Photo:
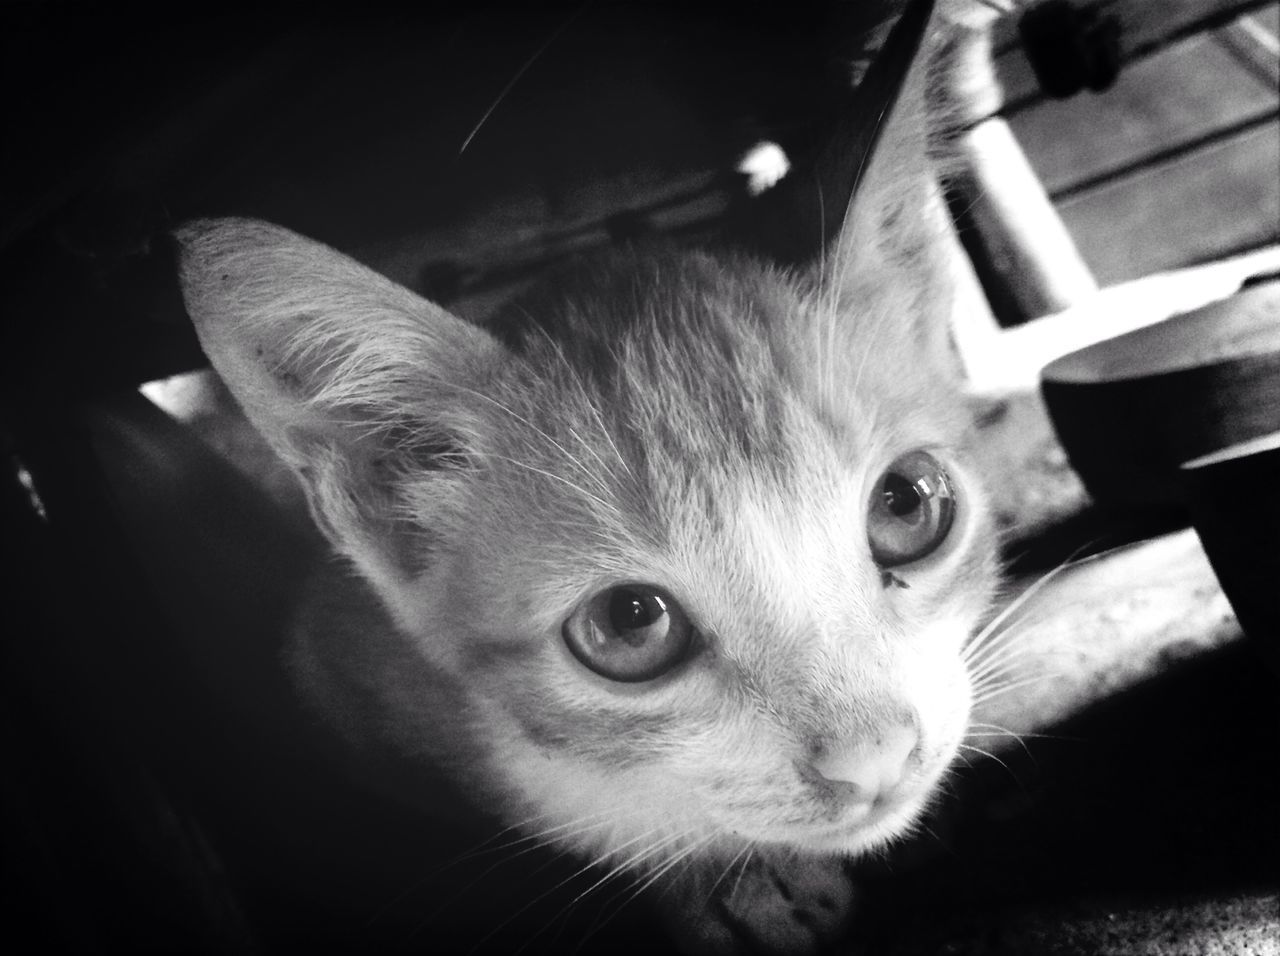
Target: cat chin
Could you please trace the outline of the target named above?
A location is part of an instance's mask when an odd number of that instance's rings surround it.
[[[910,834],[929,801],[927,792],[872,809],[868,814],[856,820],[834,824],[788,828],[783,832],[773,834],[770,842],[804,853],[827,856],[856,857],[882,848],[895,840]]]
[[[911,833],[917,820],[921,814],[925,802],[923,799],[907,805],[889,808],[873,816],[853,829],[837,834],[819,849],[826,853],[835,852],[847,856],[857,856],[882,848],[888,844]]]

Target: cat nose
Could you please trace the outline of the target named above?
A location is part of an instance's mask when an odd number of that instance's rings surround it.
[[[884,731],[869,741],[860,741],[856,744],[826,747],[810,761],[811,768],[826,782],[851,785],[853,791],[848,795],[870,802],[893,790],[907,774],[913,756],[919,744],[919,734],[912,726],[898,726]]]

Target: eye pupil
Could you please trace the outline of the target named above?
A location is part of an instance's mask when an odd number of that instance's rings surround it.
[[[907,479],[900,474],[892,473],[885,478],[882,489],[885,505],[894,516],[904,517],[920,509],[922,502],[920,491]]]
[[[618,588],[611,596],[608,610],[610,622],[617,632],[640,629],[651,626],[666,613],[666,608],[661,598],[654,594],[642,594],[626,588]]]

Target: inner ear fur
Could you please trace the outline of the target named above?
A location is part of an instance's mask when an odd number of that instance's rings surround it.
[[[865,127],[861,136],[874,144],[867,154],[842,157],[832,152],[853,137],[838,136],[821,160],[820,173],[828,179],[857,180],[838,229],[822,253],[820,274],[847,307],[856,307],[891,291],[893,311],[898,312],[927,356],[940,356],[949,352],[949,327],[954,244],[939,181],[938,136],[932,128],[942,118],[930,116],[930,85],[936,81],[936,58],[953,24],[932,10],[929,3],[913,2],[894,29],[913,29],[907,20],[914,18],[920,31],[896,96],[886,103],[884,93],[871,96],[871,114],[849,118]],[[911,38],[890,36],[883,52],[888,54],[896,41],[898,54],[912,47]],[[839,169],[840,162],[861,164],[861,169]],[[864,84],[874,80],[870,72]]]
[[[951,22],[952,3],[935,12],[931,3],[912,0],[880,52],[887,62],[873,64],[822,148],[806,167],[784,181],[758,205],[759,218],[746,229],[746,242],[779,263],[814,276],[852,322],[863,316],[892,312],[904,334],[911,335],[921,356],[950,376],[955,368],[949,326],[957,247],[939,184],[939,137],[929,114],[930,86],[935,80],[935,58],[955,24]]]
[[[317,522],[340,551],[352,558],[380,590],[395,589],[419,569],[433,516],[406,512],[403,484],[408,481],[436,483],[444,502],[482,440],[483,428],[467,398],[481,388],[506,351],[491,336],[337,251],[278,226],[247,218],[192,221],[175,232],[180,248],[180,280],[187,309],[208,358],[258,430],[300,478]],[[419,489],[412,497],[419,509],[424,498]]]

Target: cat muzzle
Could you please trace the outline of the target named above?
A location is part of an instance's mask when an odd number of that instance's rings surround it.
[[[862,803],[869,807],[895,799],[903,783],[910,778],[920,762],[920,735],[913,727],[899,726],[883,731],[872,740],[850,745],[839,744],[824,748],[809,761],[807,777],[843,799],[853,803]]]

